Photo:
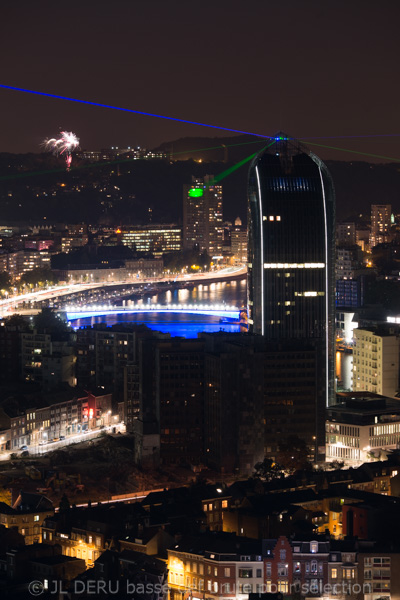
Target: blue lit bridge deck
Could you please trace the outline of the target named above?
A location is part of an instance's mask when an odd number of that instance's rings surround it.
[[[200,315],[221,317],[238,321],[240,317],[240,308],[233,306],[229,306],[222,304],[209,305],[197,304],[170,304],[166,305],[154,304],[133,304],[128,306],[93,306],[87,307],[73,306],[69,306],[65,308],[66,315],[68,320],[72,320],[109,315],[124,314],[169,313]]]

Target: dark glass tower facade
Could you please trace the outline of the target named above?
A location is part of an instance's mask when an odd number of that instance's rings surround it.
[[[272,142],[254,158],[250,168],[248,191],[248,306],[250,331],[261,334],[269,341],[286,342],[306,343],[317,350],[318,360],[316,379],[319,388],[318,413],[323,412],[322,404],[327,405],[333,402],[334,392],[334,219],[334,187],[329,173],[322,161],[301,144],[284,134],[278,134]],[[318,422],[324,421],[319,415]]]

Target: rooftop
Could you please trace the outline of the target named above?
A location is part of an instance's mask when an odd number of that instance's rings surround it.
[[[338,399],[345,400],[327,408],[327,420],[342,423],[349,423],[357,425],[366,425],[400,420],[400,401],[382,396],[365,392],[358,394],[338,394]]]

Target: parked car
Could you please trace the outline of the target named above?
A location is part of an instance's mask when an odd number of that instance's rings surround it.
[[[60,436],[59,440],[60,438],[60,441],[65,440],[65,436]]]
[[[26,445],[22,445],[20,448],[21,451],[28,451],[28,446]]]

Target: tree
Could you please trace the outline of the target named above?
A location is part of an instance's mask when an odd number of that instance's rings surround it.
[[[18,314],[14,314],[4,320],[4,321],[7,327],[8,326],[14,327],[20,329],[28,330],[30,326],[27,320],[22,316]]]
[[[344,468],[344,461],[334,460],[327,464],[327,469],[332,470],[340,470]]]
[[[44,307],[33,319],[34,327],[38,332],[43,333],[45,332],[57,335],[64,335],[70,332],[70,329],[68,323],[55,313],[54,313],[52,309],[48,307]]]
[[[291,435],[283,442],[280,445],[277,459],[287,473],[293,473],[298,470],[302,470],[304,469],[308,470],[312,468],[311,464],[309,460],[310,451],[305,441],[297,436],[295,435]]]
[[[55,284],[59,282],[58,277],[54,274],[52,270],[47,268],[38,267],[30,271],[28,271],[22,275],[20,280],[21,284],[25,284],[33,286],[48,284]]]
[[[70,508],[70,503],[68,498],[65,493],[63,495],[61,498],[59,508],[60,512],[64,512],[69,510]]]
[[[284,472],[284,468],[279,464],[268,458],[265,458],[264,461],[257,463],[254,467],[254,472],[253,477],[264,480],[269,482],[277,478],[282,476]]]
[[[398,281],[388,280],[380,280],[369,283],[365,295],[365,304],[374,304],[381,305],[384,309],[389,310],[396,311],[400,303],[400,285]]]
[[[11,290],[12,284],[11,276],[7,273],[7,272],[4,271],[0,272],[0,295],[3,296],[7,295],[7,293]]]
[[[211,260],[206,251],[200,253],[196,250],[181,250],[183,251],[169,253],[163,255],[164,263],[164,268],[168,269],[172,272],[179,272],[187,267],[192,271],[205,270],[209,270],[211,262]]]

